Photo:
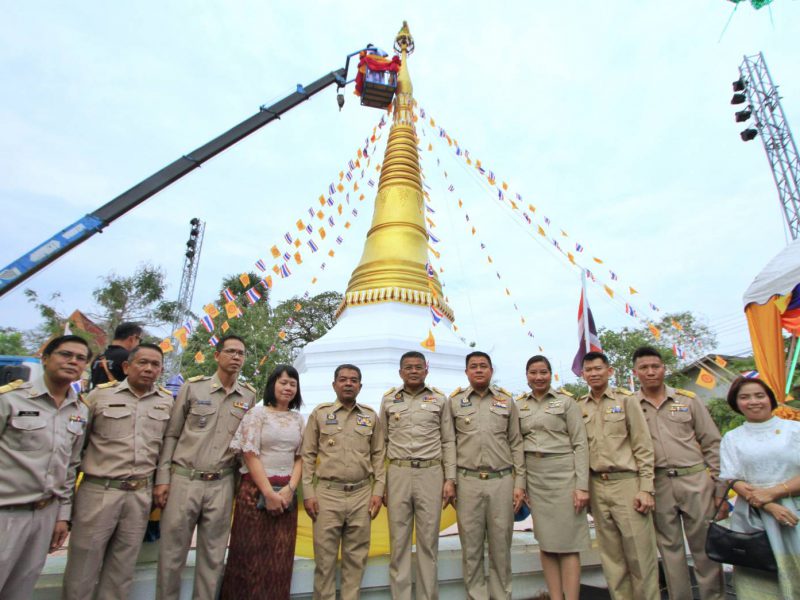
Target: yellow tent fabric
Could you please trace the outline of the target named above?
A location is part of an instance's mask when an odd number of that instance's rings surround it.
[[[369,556],[389,555],[389,534],[386,508],[384,507],[372,523]],[[313,558],[312,521],[305,511],[300,500],[298,507],[299,511],[298,518],[298,527],[296,543],[295,556],[306,558]],[[456,514],[453,507],[449,506],[442,514],[440,527],[441,531],[456,522]]]
[[[784,385],[786,378],[785,353],[784,348],[780,312],[774,301],[775,296],[764,304],[751,303],[745,309],[746,316],[757,369],[761,378],[772,388],[779,402],[785,402]]]

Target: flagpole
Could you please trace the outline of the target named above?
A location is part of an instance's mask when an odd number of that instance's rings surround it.
[[[586,273],[586,269],[581,269],[582,298],[583,298],[582,306],[584,329],[584,334],[585,352],[590,352],[589,326],[588,313],[588,300],[587,296]]]

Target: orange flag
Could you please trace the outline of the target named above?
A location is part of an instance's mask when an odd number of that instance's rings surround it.
[[[177,339],[183,349],[186,347],[188,342],[187,339],[187,335],[188,333],[185,327],[181,327],[173,332],[173,336]]]
[[[270,250],[273,257],[274,258],[278,258],[280,255],[281,254],[279,249],[274,245]]]
[[[320,235],[320,239],[325,239],[326,235],[326,231],[325,231],[324,227],[320,227],[318,231],[319,235]]]
[[[241,282],[244,287],[248,287],[250,284],[250,279],[248,274],[244,273],[239,276],[240,283]]]
[[[324,206],[326,201],[324,195],[320,195],[318,199],[321,206]]]
[[[593,259],[596,263],[601,264],[604,262],[600,259],[595,257]]]
[[[239,308],[235,301],[231,301],[227,303],[226,302],[225,307],[226,313],[228,318],[237,318],[240,314]]]
[[[294,240],[294,246],[298,248],[301,246],[301,242],[299,238]]]
[[[298,230],[299,231],[303,231],[301,230],[305,229],[305,225],[301,218],[296,222],[296,226]]]
[[[174,348],[169,338],[166,338],[159,343],[159,346],[164,353],[166,353],[170,352],[174,350]]]
[[[281,340],[285,340],[287,336],[286,332],[282,330],[278,333],[278,336]]]
[[[705,369],[701,368],[696,380],[696,384],[704,388],[711,390],[716,387],[716,377],[711,373]]]
[[[614,297],[614,291],[609,286],[605,285],[603,286],[606,293],[612,298]]]
[[[343,207],[341,203],[337,206],[338,215],[339,214],[340,216],[343,212]]]
[[[297,252],[294,254],[294,258],[298,265],[302,263],[302,258],[300,252]]]
[[[631,296],[632,295],[638,294],[638,291],[632,287],[629,286],[629,290]]]
[[[435,353],[435,339],[433,335],[432,330],[429,329],[429,333],[426,339],[420,343],[422,347]]]
[[[312,284],[316,284],[317,282],[317,277],[313,277],[311,281]]]
[[[200,351],[199,351],[195,354],[194,359],[197,364],[201,364],[205,362],[205,358],[204,354]]]
[[[336,188],[340,193],[344,191],[344,186],[340,183],[339,183]]]
[[[210,317],[213,319],[215,318],[219,315],[219,311],[217,309],[214,304],[210,303],[203,307],[204,312]]]
[[[537,230],[540,236],[546,236],[546,232],[545,231],[541,226],[537,226],[538,229]]]
[[[299,312],[302,308],[302,306],[300,303],[296,303],[294,307],[295,312]]]
[[[228,331],[230,327],[228,321],[226,321],[221,325],[221,329],[223,332],[224,333]]]
[[[320,210],[318,210],[316,214],[317,218],[321,221],[324,217],[324,213]]]
[[[567,255],[568,259],[572,264],[576,264],[575,261],[574,256],[572,253],[568,252]]]
[[[329,253],[328,253],[330,257],[334,257],[335,253],[333,249],[329,250]]]
[[[653,324],[651,322],[648,326],[649,330],[656,340],[660,339],[661,335],[661,334],[660,330]]]
[[[728,363],[725,359],[718,355],[717,355],[714,360],[715,363],[721,367],[726,367]]]

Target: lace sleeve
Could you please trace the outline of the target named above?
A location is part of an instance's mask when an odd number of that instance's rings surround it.
[[[741,466],[738,461],[735,445],[735,440],[730,431],[729,433],[723,436],[720,447],[720,479],[739,479],[743,477]]]
[[[260,455],[261,443],[261,438],[263,423],[263,410],[263,406],[257,406],[246,413],[241,422],[230,444],[231,449],[241,453],[247,452]]]

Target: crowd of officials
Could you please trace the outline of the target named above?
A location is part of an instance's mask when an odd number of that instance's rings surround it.
[[[494,383],[491,356],[477,351],[466,356],[466,386],[447,395],[428,384],[426,356],[414,350],[403,355],[399,366],[400,385],[385,392],[378,412],[357,400],[363,383],[357,365],[341,364],[333,374],[334,401],[316,406],[304,424],[299,374],[288,364],[274,369],[258,406],[255,389],[238,378],[247,353],[243,339],[230,334],[216,344],[214,376],[189,378],[175,397],[158,385],[164,357],[159,346],[140,342],[141,330],[122,331],[114,343],[126,352],[105,353],[91,367],[101,381],[81,400],[71,386],[92,360],[89,347],[81,337],[67,335],[52,340],[43,350],[44,375],[41,379],[0,387],[0,600],[30,598],[48,553],[61,547],[71,529],[62,598],[127,599],[151,508],[161,507],[156,599],[177,600],[189,548],[196,534],[193,599],[286,599],[290,592],[297,523],[297,490],[301,486],[304,509],[313,521],[314,599],[335,600],[337,563],[341,567],[340,598],[358,599],[369,550],[371,522],[386,505],[391,543],[390,576],[392,597],[399,600],[422,599],[438,598],[437,558],[441,510],[449,504],[456,508],[466,598],[477,600],[511,599],[511,544],[515,512],[529,505],[550,597],[577,600],[580,592],[580,552],[590,548],[587,510],[591,510],[602,566],[611,596],[617,600],[659,599],[658,552],[671,600],[693,598],[684,540],[688,543],[702,600],[724,600],[725,588],[722,566],[709,560],[703,548],[710,517],[727,514],[726,479],[735,479],[743,510],[753,508],[777,531],[780,572],[773,582],[756,573],[755,594],[774,584],[778,598],[796,598],[798,569],[797,496],[800,492],[800,423],[774,421],[775,396],[760,379],[735,381],[728,402],[749,421],[726,437],[720,466],[720,435],[703,403],[690,392],[665,386],[665,364],[655,348],[640,347],[631,358],[641,389],[635,392],[608,386],[613,371],[605,354],[590,351],[583,359],[583,375],[590,392],[578,399],[551,386],[551,365],[545,356],[532,356],[525,368],[530,391],[516,398]],[[778,470],[765,468],[770,459],[762,450],[754,464],[747,443],[763,448],[768,441],[790,455]],[[416,539],[416,570],[412,569],[412,532]],[[74,493],[77,472],[83,479]]]

